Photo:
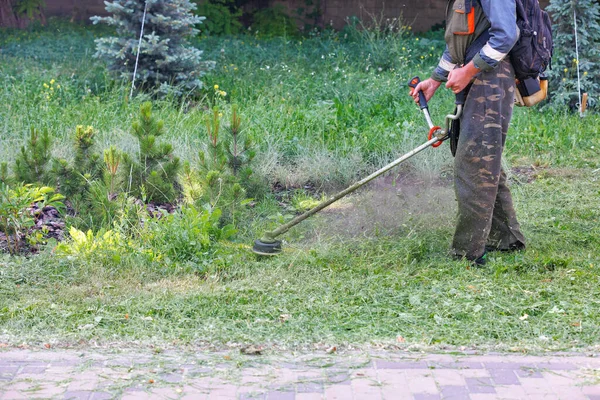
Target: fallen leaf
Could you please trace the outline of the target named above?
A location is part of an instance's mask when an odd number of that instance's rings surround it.
[[[127,312],[125,315],[125,319],[129,319],[129,315]]]
[[[405,343],[405,338],[401,336],[397,336],[396,341],[397,339],[397,342],[401,343]]]
[[[47,343],[43,345],[45,346],[44,347],[48,349],[51,348],[51,344]]]
[[[582,326],[581,325],[581,323],[579,322],[573,322],[572,321],[571,326],[578,327]]]
[[[152,379],[149,379],[148,382],[150,384],[152,384],[156,382]]]
[[[231,356],[227,355],[226,355],[222,357],[226,360],[231,360]]]

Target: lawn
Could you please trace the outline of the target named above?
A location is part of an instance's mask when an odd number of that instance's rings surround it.
[[[226,347],[254,343],[274,348],[306,349],[316,346],[387,346],[442,349],[467,347],[520,351],[568,350],[583,351],[596,347],[600,331],[600,165],[597,113],[580,118],[566,110],[549,108],[516,109],[504,156],[519,217],[529,243],[526,252],[514,254],[493,253],[489,265],[477,270],[447,257],[456,209],[451,183],[452,159],[447,145],[421,153],[398,169],[286,234],[283,255],[259,260],[249,251],[253,240],[302,210],[305,205],[370,173],[425,141],[427,125],[407,93],[406,83],[414,75],[428,76],[444,44],[440,33],[380,35],[352,30],[298,39],[260,39],[249,35],[199,39],[194,42],[217,67],[204,78],[206,86],[201,97],[157,100],[141,94],[129,99],[129,85],[113,81],[103,64],[94,58],[94,38],[108,32],[54,20],[48,28],[2,32],[0,44],[0,161],[11,164],[33,126],[51,132],[54,157],[72,158],[72,135],[77,125],[94,126],[100,149],[114,145],[127,152],[136,151],[128,131],[142,101],[153,100],[154,113],[166,122],[166,137],[181,159],[197,165],[199,150],[208,142],[204,118],[214,105],[227,116],[235,103],[239,108],[245,130],[255,138],[257,150],[253,168],[270,189],[252,201],[236,222],[237,235],[219,242],[206,258],[192,261],[164,260],[150,244],[140,253],[123,251],[123,247],[82,250],[65,255],[50,245],[29,256],[0,255],[0,343],[65,346],[91,343],[178,345]],[[438,125],[454,105],[447,92],[437,94],[429,106]],[[162,227],[146,242],[181,249],[176,229]],[[215,84],[228,95],[215,95]]]

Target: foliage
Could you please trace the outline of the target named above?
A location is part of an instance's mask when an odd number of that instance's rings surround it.
[[[269,38],[278,36],[289,37],[295,37],[299,36],[299,30],[295,20],[287,14],[285,7],[279,4],[275,6],[258,10],[252,15],[253,21],[251,28],[253,33],[261,37]]]
[[[6,235],[7,247],[8,251],[12,254],[17,254],[21,248],[23,239],[27,239],[30,233],[30,228],[34,225],[36,216],[29,208],[36,203],[40,211],[47,206],[62,207],[61,201],[64,197],[59,194],[54,194],[54,189],[47,187],[40,187],[29,184],[23,185],[16,185],[13,189],[4,183],[0,183],[0,231]]]
[[[578,66],[580,71],[581,91],[589,93],[591,105],[596,106],[600,93],[600,75],[595,73],[600,65],[600,49],[597,45],[600,41],[600,5],[597,1],[589,0],[551,0],[547,9],[551,14],[554,20],[553,33],[555,49],[552,61],[552,68],[549,72],[551,88],[552,102],[558,105],[569,104],[573,109],[578,101]],[[578,64],[575,41],[575,14],[577,19],[577,38],[579,54],[579,66]]]
[[[149,101],[140,106],[139,118],[132,125],[132,135],[138,140],[138,154],[134,157],[127,154],[123,154],[123,172],[125,176],[123,180],[127,191],[134,196],[147,202],[166,203],[173,202],[179,194],[177,180],[177,175],[180,169],[180,160],[173,155],[173,145],[165,143],[158,143],[156,139],[164,134],[164,121],[155,119],[152,114],[152,105]]]
[[[44,8],[46,5],[44,0],[18,0],[15,5],[15,10],[18,15],[23,15],[30,19],[34,19],[36,15],[40,14],[40,10]]]
[[[102,165],[100,159],[100,155],[92,150],[96,133],[93,127],[78,125],[75,130],[74,141],[75,154],[73,163],[71,165],[66,159],[55,159],[53,166],[52,173],[56,178],[59,192],[66,196],[76,206],[75,208],[79,211],[81,207],[86,207],[89,195],[89,186],[91,182],[100,178],[102,173]]]
[[[196,1],[198,4],[196,14],[204,16],[206,19],[200,29],[204,33],[211,35],[229,35],[236,34],[242,31],[243,27],[240,21],[242,14],[242,9],[236,6],[236,0],[210,0],[206,1]]]
[[[193,205],[187,205],[171,214],[164,213],[160,218],[154,218],[146,221],[142,233],[144,244],[156,254],[160,254],[166,264],[186,265],[196,272],[201,272],[213,258],[215,250],[215,243],[222,240],[227,240],[236,232],[233,225],[220,226],[221,211],[217,208],[200,208]]]
[[[217,107],[213,108],[212,113],[206,116],[205,122],[208,138],[206,150],[200,151],[199,156],[200,161],[199,178],[201,188],[194,201],[199,204],[207,204],[212,208],[217,206],[227,211],[227,217],[235,220],[235,215],[240,206],[246,203],[246,191],[243,186],[250,182],[252,171],[250,165],[255,155],[254,145],[251,137],[242,135],[241,120],[236,104],[232,107],[231,122],[225,129],[228,134],[224,139],[221,135],[221,116]],[[193,182],[193,175],[188,164],[185,168],[185,176],[188,177],[188,182]]]
[[[28,183],[49,183],[49,178],[47,165],[51,157],[51,141],[47,128],[41,134],[38,130],[32,127],[30,131],[30,135],[26,145],[21,147],[21,150],[15,161],[14,171],[17,181]]]
[[[116,27],[117,36],[96,39],[97,50],[94,56],[106,60],[110,69],[124,80],[131,80],[136,64],[136,57],[139,49],[139,61],[135,79],[141,89],[157,89],[161,93],[183,94],[183,92],[195,92],[202,88],[201,77],[211,65],[201,62],[202,51],[189,45],[188,38],[197,35],[198,31],[194,26],[201,23],[204,18],[191,14],[196,5],[188,0],[169,1],[165,0],[118,0],[106,3],[106,10],[113,16],[105,17],[91,17],[95,24],[101,22]],[[144,33],[140,47],[138,40],[144,15],[145,5],[147,5],[144,27]]]

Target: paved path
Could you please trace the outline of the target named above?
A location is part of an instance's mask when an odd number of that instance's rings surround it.
[[[488,400],[495,399],[535,399],[600,400],[600,358],[579,356],[460,355],[373,351],[369,353],[356,352],[307,354],[288,354],[244,355],[237,351],[219,352],[200,352],[131,350],[110,352],[105,350],[53,350],[38,351],[0,348],[0,400],[44,398],[51,399],[264,399],[268,400],[365,399],[423,400],[450,399]]]

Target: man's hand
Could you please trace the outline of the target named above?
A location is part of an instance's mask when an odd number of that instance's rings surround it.
[[[415,103],[419,104],[419,97],[418,95],[419,91],[423,91],[426,99],[428,101],[432,98],[438,88],[441,84],[441,82],[436,81],[430,78],[420,82],[415,88],[411,88],[409,93],[414,99]]]
[[[452,70],[449,74],[447,83],[446,84],[446,88],[451,89],[453,93],[457,94],[467,87],[474,77],[480,71],[471,60],[466,66]]]

